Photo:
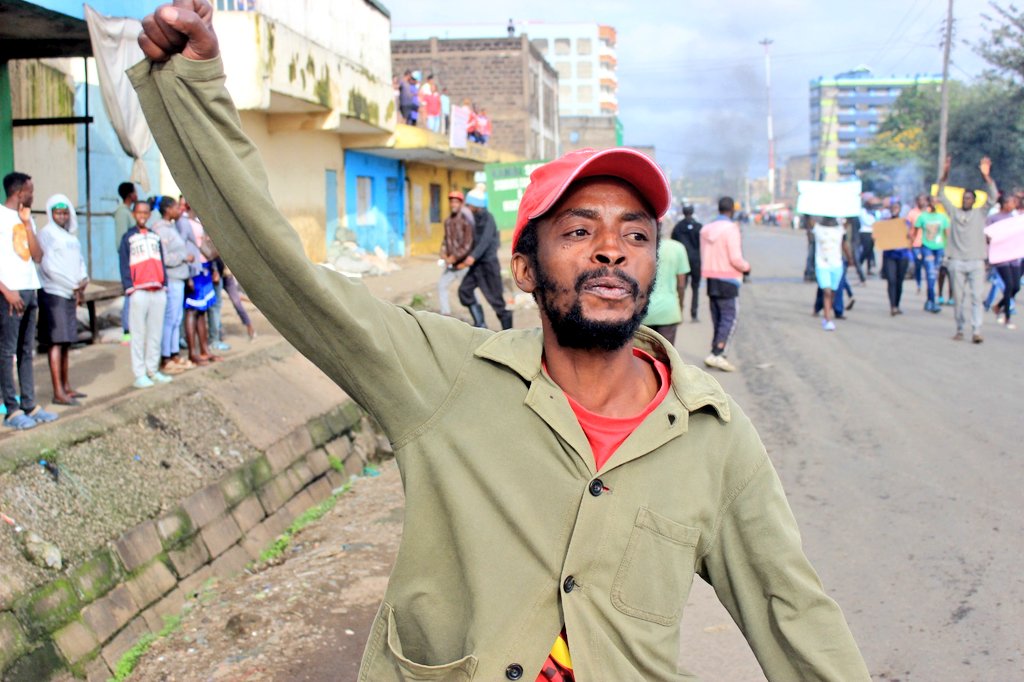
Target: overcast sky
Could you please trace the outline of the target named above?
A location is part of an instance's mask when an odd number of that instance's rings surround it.
[[[625,144],[656,144],[658,160],[675,174],[688,169],[747,166],[755,176],[766,173],[767,149],[764,54],[759,39],[772,38],[772,75],[777,159],[780,166],[789,155],[809,153],[808,81],[867,64],[878,76],[942,73],[941,34],[947,3],[939,0],[658,0],[648,3],[632,3],[621,0],[590,0],[586,3],[555,3],[548,0],[528,0],[506,4],[500,11],[485,3],[454,0],[442,3],[425,3],[420,0],[383,0],[391,13],[394,32],[399,32],[403,24],[507,22],[509,18],[550,22],[589,21],[613,25],[617,30],[620,117],[625,127]],[[966,42],[973,44],[986,33],[981,14],[990,8],[985,0],[954,0],[955,35],[951,77],[970,81],[986,68]]]

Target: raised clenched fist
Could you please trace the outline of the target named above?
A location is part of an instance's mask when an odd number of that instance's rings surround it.
[[[209,60],[219,55],[219,48],[217,38],[212,26],[213,8],[206,0],[175,0],[172,4],[161,5],[151,14],[146,16],[142,22],[142,31],[139,36],[139,44],[144,53],[150,60],[162,62],[179,53],[187,59],[196,60]]]

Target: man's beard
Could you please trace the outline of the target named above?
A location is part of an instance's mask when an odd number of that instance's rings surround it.
[[[535,268],[537,273],[536,297],[543,313],[547,318],[560,345],[564,347],[585,350],[616,351],[629,343],[646,315],[654,282],[644,294],[644,305],[626,320],[615,322],[602,322],[586,318],[583,313],[580,295],[587,282],[593,279],[611,276],[621,278],[631,289],[632,297],[635,302],[641,294],[638,282],[620,270],[604,267],[582,273],[578,277],[574,286],[576,297],[568,311],[564,312],[555,308],[551,301],[552,295],[559,292],[568,293],[568,289],[562,288],[548,278],[546,272],[537,264]]]

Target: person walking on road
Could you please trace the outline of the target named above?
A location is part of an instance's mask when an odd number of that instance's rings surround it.
[[[118,194],[121,200],[113,212],[114,228],[114,239],[115,251],[119,249],[124,234],[136,224],[132,215],[132,208],[138,199],[137,191],[133,182],[127,181],[119,184],[118,189]],[[130,297],[124,296],[121,313],[122,335],[121,345],[128,345],[130,341],[129,325],[130,309]]]
[[[698,322],[699,291],[701,278],[700,243],[700,231],[703,225],[693,217],[694,211],[694,205],[687,204],[683,206],[683,217],[674,227],[671,234],[672,239],[681,243],[685,248],[691,269],[689,277],[690,286],[692,290],[690,310],[691,321]],[[680,304],[684,303],[684,292],[680,291]]]
[[[661,238],[658,247],[658,261],[655,285],[650,297],[650,303],[643,324],[662,335],[670,344],[674,344],[678,325],[682,322],[683,301],[687,286],[687,278],[692,269],[684,245],[674,239]]]
[[[929,196],[925,199],[926,209],[918,215],[913,225],[914,241],[920,240],[923,260],[926,277],[926,288],[927,296],[924,306],[925,311],[933,313],[940,313],[941,309],[936,299],[936,283],[940,266],[943,262],[945,257],[945,249],[949,227],[949,218],[947,214],[938,212],[934,198]]]
[[[982,288],[984,284],[984,266],[987,255],[986,237],[984,232],[988,211],[998,195],[998,188],[990,175],[991,161],[987,156],[982,158],[978,167],[987,187],[988,196],[982,205],[975,205],[975,194],[973,190],[965,190],[961,207],[955,207],[945,195],[945,190],[952,164],[952,157],[948,156],[945,161],[937,192],[940,202],[950,218],[950,231],[947,251],[948,265],[952,282],[952,293],[955,302],[954,309],[956,328],[954,340],[962,340],[966,317],[966,307],[969,301],[973,344],[983,343],[981,332],[983,319],[982,300]]]
[[[843,257],[852,260],[850,248],[845,239],[845,230],[835,218],[823,217],[817,220],[812,229],[815,240],[815,274],[818,285],[822,293],[823,313],[822,327],[824,331],[835,331],[834,310],[836,293],[840,288],[845,269]],[[842,312],[841,305],[838,312]]]
[[[241,129],[224,78],[208,2],[179,0],[144,19],[140,44],[148,59],[128,71],[152,131],[173,175],[205,216],[228,264],[275,327],[379,422],[395,449],[405,492],[405,530],[383,601],[368,634],[359,680],[393,682],[415,678],[481,680],[674,680],[687,676],[679,670],[681,619],[695,573],[711,584],[742,630],[770,680],[822,679],[869,682],[870,676],[838,605],[827,596],[806,556],[781,483],[749,419],[710,376],[682,362],[672,346],[640,326],[656,271],[657,223],[672,202],[666,177],[649,158],[631,149],[579,150],[537,168],[522,196],[512,237],[512,272],[517,285],[537,299],[542,328],[492,332],[373,298],[365,288],[309,261],[294,230],[271,200],[259,155]]]
[[[903,314],[900,306],[906,274],[913,259],[913,254],[909,245],[912,244],[912,230],[907,226],[907,246],[903,248],[884,250],[882,254],[882,276],[887,282],[887,291],[890,304],[890,315],[895,316]],[[889,213],[891,218],[901,218],[901,204],[895,200],[890,204]]]
[[[481,189],[477,188],[468,194],[466,202],[473,214],[475,226],[472,251],[461,263],[462,267],[468,268],[468,272],[459,287],[458,292],[460,303],[468,308],[472,317],[473,325],[477,327],[486,327],[483,308],[477,300],[475,291],[478,287],[498,318],[502,329],[511,329],[513,322],[512,311],[507,309],[504,297],[500,263],[497,254],[500,241],[496,223],[493,216],[486,208],[486,195]]]
[[[749,274],[751,268],[742,255],[740,229],[733,220],[734,202],[731,197],[722,197],[718,204],[719,216],[712,222],[702,227],[700,234],[702,276],[706,279],[713,330],[711,353],[703,360],[706,366],[729,372],[735,371],[736,367],[726,358],[727,349],[738,323],[740,287],[745,274]]]
[[[452,283],[461,282],[468,270],[461,265],[473,250],[475,227],[475,217],[464,204],[465,199],[462,192],[452,191],[448,196],[450,207],[450,214],[444,223],[444,234],[439,255],[444,262],[444,270],[438,282],[438,294],[439,310],[442,315],[451,315],[449,289]]]
[[[917,294],[921,295],[922,275],[924,268],[924,254],[921,233],[915,229],[916,221],[921,214],[928,210],[928,195],[920,194],[915,199],[915,204],[908,212],[906,216],[906,221],[910,228],[912,244],[911,248],[913,256],[914,279],[917,287]]]
[[[1003,294],[1000,302],[992,307],[997,315],[997,322],[1004,325],[1007,330],[1015,330],[1016,326],[1011,320],[1014,309],[1014,298],[1020,289],[1022,273],[1021,259],[1012,259],[1008,261],[992,262],[991,265],[1003,283]],[[1017,206],[1017,198],[1012,194],[1005,194],[1000,201],[1000,211],[988,217],[986,230],[986,236],[991,238],[992,226],[1013,216]]]

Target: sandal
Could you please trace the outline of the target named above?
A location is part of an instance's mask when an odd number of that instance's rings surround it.
[[[65,399],[59,399],[55,397],[52,402],[57,405],[70,406],[80,406],[81,404],[73,395]]]
[[[8,417],[3,420],[3,426],[19,430],[25,430],[33,428],[37,425],[36,421],[24,413],[19,411],[13,415]]]
[[[76,390],[73,390],[68,393],[68,395],[73,398],[87,398],[88,396],[87,394]]]

